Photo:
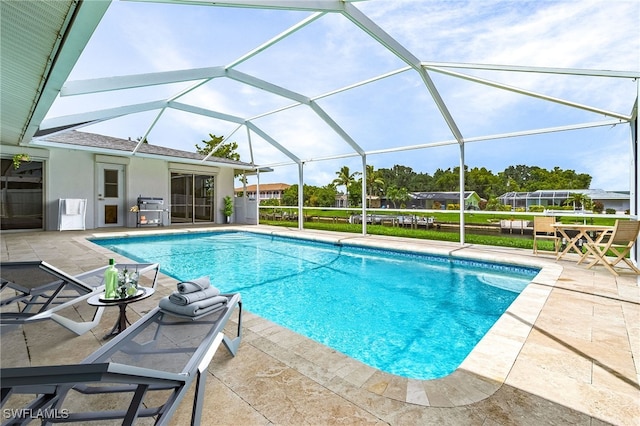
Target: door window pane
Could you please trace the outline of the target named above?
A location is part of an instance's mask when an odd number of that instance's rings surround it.
[[[118,190],[118,170],[114,170],[104,169],[104,191],[105,197],[110,198],[118,198],[119,191]]]

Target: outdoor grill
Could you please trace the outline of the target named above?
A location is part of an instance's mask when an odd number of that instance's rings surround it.
[[[163,219],[164,211],[163,207],[164,201],[162,197],[147,197],[139,196],[137,200],[137,205],[138,209],[137,214],[137,227],[148,225],[163,226],[164,224]]]

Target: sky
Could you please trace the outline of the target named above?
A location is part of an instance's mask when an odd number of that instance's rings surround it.
[[[408,65],[342,15],[329,12],[239,64],[237,60],[313,14],[308,12],[120,1],[114,0],[72,71],[69,81],[210,67],[226,67],[311,98],[355,144],[367,153],[366,163],[378,169],[402,165],[427,174],[459,166],[460,149],[422,77]],[[565,1],[431,0],[371,0],[353,3],[354,7],[421,61],[640,72],[640,0]],[[179,102],[247,119],[304,162],[304,184],[322,186],[331,183],[342,166],[361,172],[363,163],[350,144],[306,104],[291,107],[293,101],[228,78],[215,78],[178,98]],[[511,165],[522,164],[550,169],[558,167],[592,175],[591,188],[629,191],[630,125],[623,123],[619,125],[465,143],[464,156],[467,167],[484,167],[496,174]],[[430,79],[465,140],[528,130],[606,121],[605,115],[476,83],[434,71],[427,72]],[[239,143],[240,160],[274,168],[273,172],[261,175],[261,183],[298,183],[298,167],[258,134],[230,122],[169,109],[158,118],[158,110],[129,115],[77,130],[124,138],[140,138],[154,125],[147,138],[152,144],[190,151],[214,134]],[[634,79],[462,69],[453,70],[459,73],[628,116],[638,93]],[[169,98],[193,86],[194,82],[58,98],[46,118]],[[389,73],[388,77],[336,93],[331,92]],[[433,144],[430,148],[399,150]],[[398,149],[377,155],[377,150]]]

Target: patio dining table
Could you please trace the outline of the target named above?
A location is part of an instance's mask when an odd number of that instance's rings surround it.
[[[613,229],[613,226],[578,224],[569,224],[557,223],[552,225],[558,232],[562,239],[562,243],[565,247],[562,251],[558,253],[556,260],[559,260],[572,250],[581,256],[577,263],[581,263],[584,259],[586,257],[582,251],[582,245],[579,241],[583,241],[592,244],[600,233]],[[575,234],[575,235],[571,236],[568,234]]]

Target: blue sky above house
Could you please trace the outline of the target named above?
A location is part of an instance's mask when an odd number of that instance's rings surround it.
[[[637,29],[640,1],[388,1],[370,0],[353,4],[421,61],[640,71],[640,34]],[[73,80],[227,65],[307,17],[311,13],[169,4],[113,2],[69,78]],[[407,65],[340,14],[328,14],[233,68],[311,98],[405,67]],[[413,69],[316,101],[365,151],[453,140],[452,135],[419,75]],[[468,167],[485,167],[496,173],[511,165],[522,164],[551,168],[555,166],[593,175],[592,188],[629,190],[630,130],[628,123],[612,126],[466,144],[465,160]],[[432,72],[429,74],[465,138],[604,120],[601,115]],[[461,73],[628,115],[637,95],[635,82],[627,79],[470,70]],[[257,119],[254,123],[305,161],[354,151],[305,105]],[[238,124],[167,110],[147,138],[152,144],[191,151],[212,133],[239,142],[242,161],[251,161],[245,128],[234,132]],[[247,119],[294,103],[289,100],[228,79],[216,78],[179,100]],[[49,113],[51,117],[121,105],[169,98],[194,83],[184,83],[160,86],[58,99]],[[455,144],[441,147],[367,156],[367,163],[379,168],[401,164],[426,173],[458,166],[459,149]],[[132,139],[143,135],[158,113],[146,112],[104,122],[80,130]],[[359,157],[305,163],[305,184],[324,185],[334,180],[336,171],[346,164],[354,171],[362,168]],[[279,164],[289,159],[260,138],[252,135],[254,161],[259,164]],[[261,182],[297,183],[297,167],[288,166],[262,177]]]

